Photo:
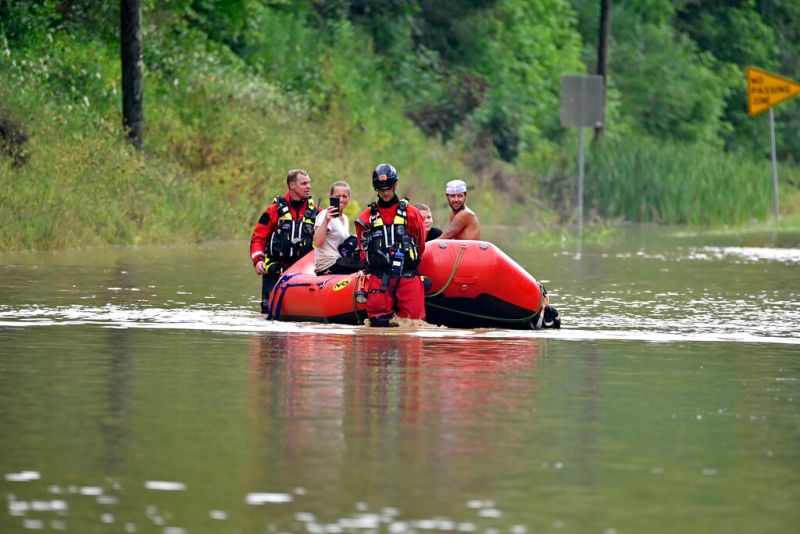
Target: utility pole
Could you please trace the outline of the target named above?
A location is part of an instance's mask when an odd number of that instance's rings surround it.
[[[136,149],[141,149],[143,145],[143,127],[144,123],[143,108],[142,76],[143,72],[141,20],[141,0],[121,0],[120,7],[121,17],[120,34],[122,84],[122,97],[123,125],[126,137]]]
[[[598,50],[597,74],[603,77],[603,104],[605,107],[607,84],[608,41],[610,37],[611,27],[611,0],[600,0],[600,20]],[[595,129],[594,141],[599,141],[602,137],[604,125],[600,123]]]

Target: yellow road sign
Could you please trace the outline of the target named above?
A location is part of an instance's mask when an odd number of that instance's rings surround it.
[[[748,102],[748,112],[749,116],[755,116],[780,103],[800,94],[800,84],[793,81],[754,67],[746,67]]]

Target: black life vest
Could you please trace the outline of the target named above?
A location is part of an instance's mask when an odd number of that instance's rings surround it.
[[[295,220],[292,215],[289,204],[285,197],[275,197],[275,202],[278,207],[277,211],[278,223],[276,230],[271,234],[265,255],[272,260],[284,263],[293,263],[313,249],[314,224],[318,211],[314,204],[313,199],[307,198],[308,205],[301,219]]]
[[[367,262],[369,266],[369,272],[380,275],[387,273],[397,276],[397,264],[394,260],[399,257],[398,251],[402,252],[402,275],[415,275],[420,261],[416,240],[408,231],[407,206],[408,202],[405,198],[399,201],[393,224],[386,225],[383,221],[376,203],[370,203],[370,223],[365,233]],[[393,262],[395,268],[393,273]]]

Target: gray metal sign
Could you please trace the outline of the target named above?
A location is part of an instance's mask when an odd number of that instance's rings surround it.
[[[564,127],[579,127],[578,184],[578,232],[579,244],[583,225],[583,199],[585,158],[584,153],[584,128],[604,126],[604,80],[602,75],[584,75],[582,76],[562,76],[561,93],[561,122]]]
[[[561,124],[566,127],[591,127],[604,126],[604,84],[603,76],[597,75],[583,75],[581,76],[563,76],[561,86]]]

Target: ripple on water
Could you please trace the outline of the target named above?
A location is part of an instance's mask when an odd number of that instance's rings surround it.
[[[9,473],[5,474],[5,480],[11,482],[26,482],[35,480],[39,480],[41,477],[40,473],[36,471],[22,471],[17,473]]]
[[[186,490],[186,484],[181,482],[163,481],[146,481],[144,485],[146,489],[158,491],[182,491]]]
[[[707,246],[694,249],[690,249],[688,259],[705,260],[721,260],[725,259],[750,263],[765,261],[771,261],[789,263],[800,263],[800,249],[790,248],[748,247],[715,247]]]
[[[504,513],[493,499],[475,499],[465,502],[468,517],[457,518],[440,515],[432,517],[404,517],[401,509],[394,506],[385,506],[374,512],[366,501],[353,502],[353,512],[325,521],[320,521],[318,515],[302,508],[307,489],[298,487],[289,492],[249,492],[244,497],[245,504],[254,505],[280,505],[301,507],[295,511],[278,516],[271,513],[265,527],[268,531],[294,531],[302,524],[302,531],[326,533],[385,529],[394,533],[420,531],[487,532],[495,530]],[[42,492],[63,494],[65,498],[19,500],[12,494],[7,495],[8,515],[17,517],[22,528],[32,530],[66,530],[71,508],[68,499],[80,499],[82,495],[100,493],[113,499],[105,500],[97,499],[98,507],[95,517],[99,527],[104,529],[117,524],[119,530],[130,533],[138,532],[148,524],[158,527],[165,533],[180,534],[189,529],[175,524],[180,518],[152,503],[144,507],[142,517],[129,517],[130,510],[141,509],[123,501],[137,493],[126,491],[122,483],[115,481],[108,487],[98,486],[50,485],[39,488]],[[145,488],[166,491],[187,489],[183,482],[143,481]],[[231,516],[222,506],[211,506],[206,516],[209,521],[231,521]],[[503,531],[525,534],[528,527],[514,523]],[[59,518],[36,517],[31,514],[55,514]],[[75,508],[85,515],[85,500]],[[184,498],[189,500],[193,498],[187,491]]]
[[[252,505],[274,504],[291,502],[293,499],[292,495],[281,493],[248,493],[245,499],[245,503]]]

